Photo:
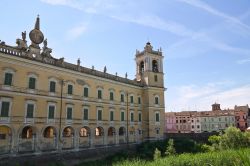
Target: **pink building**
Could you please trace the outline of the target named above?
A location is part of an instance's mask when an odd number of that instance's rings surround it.
[[[165,114],[165,133],[177,133],[176,124],[176,117],[174,112],[168,112],[166,113]]]

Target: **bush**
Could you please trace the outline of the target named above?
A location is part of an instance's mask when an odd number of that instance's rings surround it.
[[[161,158],[161,151],[160,151],[156,148],[154,152],[154,160],[156,160],[160,158]]]
[[[169,139],[167,149],[166,147],[166,151],[165,154],[168,155],[175,155],[176,153],[176,151],[174,147],[174,140],[173,139]]]

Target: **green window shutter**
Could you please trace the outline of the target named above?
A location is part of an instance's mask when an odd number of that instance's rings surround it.
[[[4,85],[8,85],[11,86],[12,84],[12,80],[13,74],[11,73],[5,73],[5,76]]]
[[[73,93],[73,85],[68,85],[68,94],[72,95]]]
[[[4,101],[2,102],[1,113],[1,117],[8,117],[9,116],[10,102],[6,102]]]
[[[113,121],[114,119],[114,112],[112,110],[110,113],[110,121]]]
[[[55,92],[56,87],[56,83],[53,81],[51,81],[50,84],[50,92]]]
[[[124,94],[121,94],[121,102],[124,102]]]
[[[68,107],[70,108],[67,108],[67,119],[71,120],[72,118],[72,108]]]
[[[130,103],[131,103],[135,102],[133,100],[133,96],[130,96]]]
[[[88,120],[88,109],[84,109],[84,118],[82,119],[87,120]]]
[[[142,98],[138,97],[138,104],[141,104],[141,99]]]
[[[33,118],[34,109],[34,105],[32,104],[27,104],[27,112],[26,117],[29,118]]]
[[[134,120],[134,113],[131,113],[131,122],[135,121]]]
[[[102,99],[102,91],[100,90],[98,90],[98,99]]]
[[[159,98],[157,97],[155,97],[155,104],[159,104]]]
[[[125,120],[125,116],[124,112],[121,112],[121,121],[124,121]]]
[[[159,113],[156,113],[156,122],[157,122],[161,121],[159,119]]]
[[[48,119],[54,119],[54,117],[55,107],[53,106],[49,106],[49,112]]]
[[[114,96],[113,92],[110,92],[110,100],[113,101],[114,100]]]
[[[37,78],[30,77],[29,80],[29,89],[35,89],[36,79]]]
[[[141,112],[140,114],[139,112],[138,117],[139,122],[141,122]]]
[[[88,88],[86,86],[84,89],[84,97],[88,97]]]
[[[98,110],[98,120],[102,120],[102,111],[100,110]]]

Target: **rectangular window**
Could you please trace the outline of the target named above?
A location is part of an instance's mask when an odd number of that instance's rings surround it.
[[[33,118],[34,108],[34,104],[27,104],[27,111],[26,118]]]
[[[50,105],[49,107],[48,118],[49,119],[54,119],[55,106]]]
[[[98,90],[98,99],[102,99],[102,91],[100,90]]]
[[[3,101],[2,103],[1,112],[1,117],[8,117],[9,116],[10,102]]]
[[[50,81],[50,92],[55,92],[56,86],[56,82],[52,81]]]
[[[0,134],[0,140],[2,140],[6,139],[6,134]]]
[[[138,104],[141,104],[141,99],[142,98],[138,97]]]
[[[133,96],[130,96],[130,103],[134,103],[133,98]]]
[[[132,111],[130,115],[131,115],[131,122],[135,121],[134,120],[134,113]]]
[[[156,122],[159,122],[160,120],[159,113],[156,113],[156,117],[155,118]]]
[[[86,87],[84,87],[84,97],[88,97],[88,88]]]
[[[113,101],[114,99],[114,93],[112,92],[110,92],[110,100]]]
[[[102,119],[102,110],[98,110],[98,120],[101,121]]]
[[[141,113],[139,113],[138,116],[138,121],[141,122]]]
[[[121,112],[121,121],[124,121],[125,119],[125,113],[123,112]]]
[[[121,94],[121,102],[124,102],[124,94]]]
[[[155,97],[155,104],[159,104],[159,98],[157,97]]]
[[[73,85],[68,85],[68,94],[71,95],[73,94]]]
[[[157,82],[158,80],[158,79],[157,75],[154,75],[154,81]]]
[[[29,80],[29,89],[35,89],[36,79],[37,78],[30,77]]]
[[[88,120],[88,109],[84,109],[84,115],[83,119],[86,120]]]
[[[11,86],[12,84],[12,80],[13,74],[11,73],[5,73],[5,76],[4,85],[8,85]]]
[[[68,120],[72,120],[72,109],[73,108],[69,107],[67,109],[67,118]]]
[[[112,110],[110,113],[110,121],[114,121],[114,112]]]

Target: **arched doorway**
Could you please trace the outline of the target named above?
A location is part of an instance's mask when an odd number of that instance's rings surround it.
[[[114,127],[109,127],[108,130],[108,144],[111,145],[115,144],[116,142],[116,131]]]
[[[79,132],[79,146],[80,148],[89,147],[90,145],[90,137],[91,139],[90,132],[90,128],[86,126],[85,126],[81,128]]]
[[[64,128],[63,131],[62,136],[63,134],[63,149],[69,149],[74,148],[74,129],[70,126],[68,126]]]
[[[95,130],[95,146],[103,146],[104,144],[104,129],[101,127],[96,127]]]
[[[126,142],[126,131],[125,127],[120,127],[119,130],[119,143],[121,144]]]
[[[36,132],[35,127],[28,125],[30,126],[27,126],[23,127],[21,131],[20,130],[19,138],[18,151],[21,152],[28,152],[33,151],[35,150],[36,142]]]
[[[43,132],[43,138],[42,140],[43,144],[41,146],[42,150],[55,150],[57,146],[57,135],[56,128],[52,126],[49,126],[45,128]]]
[[[11,149],[12,143],[12,133],[11,129],[7,126],[0,126],[0,154],[2,154],[9,153]]]

